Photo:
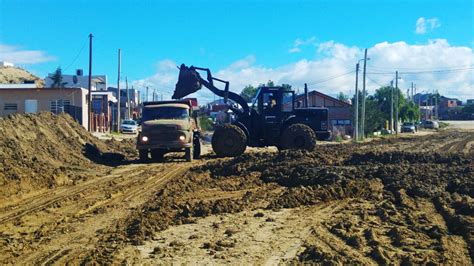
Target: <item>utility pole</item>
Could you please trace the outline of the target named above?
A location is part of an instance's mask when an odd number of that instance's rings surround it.
[[[393,117],[394,102],[393,99],[393,81],[392,79],[390,86],[390,131],[392,132],[394,128]]]
[[[361,134],[362,139],[365,139],[365,111],[366,93],[366,72],[367,54],[367,49],[365,49],[364,58],[363,77],[363,84],[362,101],[361,128]]]
[[[155,101],[155,89],[153,89],[152,100]]]
[[[127,105],[127,119],[130,119],[130,98],[128,84],[128,78],[126,75],[126,89]]]
[[[395,124],[395,131],[397,135],[398,133],[398,129],[399,111],[399,101],[398,78],[398,71],[396,71],[395,90],[396,88],[396,101]]]
[[[118,97],[117,108],[117,132],[121,131],[120,130],[120,124],[121,108],[121,104],[120,81],[121,63],[121,49],[118,49],[118,73],[117,88],[118,94],[117,92]]]
[[[355,102],[353,106],[354,110],[354,120],[355,126],[353,130],[354,132],[354,140],[357,141],[359,140],[359,116],[358,111],[359,107],[358,100],[359,96],[358,89],[358,77],[359,67],[359,63],[357,63],[356,66],[356,72],[355,91]]]
[[[149,98],[148,97],[149,87],[146,87],[146,91],[145,102],[147,102]]]
[[[411,82],[411,101],[414,102],[414,84],[415,83]]]
[[[89,35],[89,67],[88,86],[88,129],[91,133],[92,129],[92,118],[91,120],[92,112],[92,97],[91,92],[92,92],[91,88],[92,76],[92,40],[93,36],[91,32]]]

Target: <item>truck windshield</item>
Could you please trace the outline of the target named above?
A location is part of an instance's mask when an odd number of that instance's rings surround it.
[[[175,119],[180,120],[189,118],[189,114],[188,109],[184,108],[174,107],[160,107],[158,108],[144,108],[143,113],[143,121],[153,120],[166,119]]]

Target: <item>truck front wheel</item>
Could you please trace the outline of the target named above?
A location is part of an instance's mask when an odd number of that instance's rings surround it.
[[[188,147],[190,148],[185,148],[185,158],[187,162],[192,162],[193,160],[193,147]]]
[[[212,147],[214,151],[218,157],[235,157],[243,154],[246,148],[247,138],[243,130],[237,126],[229,124],[224,124],[226,125],[219,126],[215,131],[212,137]]]
[[[200,159],[201,153],[201,142],[199,138],[199,137],[194,140],[193,149],[194,149],[193,154],[193,158],[196,159]]]
[[[149,159],[148,155],[149,153],[147,149],[142,149],[140,150],[139,151],[139,160],[142,161],[147,161]]]
[[[284,130],[281,139],[281,149],[302,149],[312,151],[316,148],[316,135],[314,131],[308,126],[304,124],[293,124]]]

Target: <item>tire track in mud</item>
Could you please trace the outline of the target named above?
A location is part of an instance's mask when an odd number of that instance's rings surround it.
[[[88,181],[85,182],[72,187],[64,187],[60,188],[60,191],[54,192],[53,196],[47,196],[52,192],[48,191],[43,194],[37,195],[32,198],[26,199],[14,206],[9,206],[3,209],[0,209],[0,213],[5,214],[0,217],[0,224],[2,224],[29,214],[35,211],[42,210],[61,201],[65,201],[74,197],[83,192],[96,186],[99,186],[118,177],[122,174],[128,173],[119,171],[118,173],[111,174]],[[143,173],[143,171],[139,171],[131,175],[132,178]],[[17,206],[21,206],[20,209],[16,209]],[[13,209],[10,211],[6,211],[6,209]],[[133,173],[133,170],[129,171]]]
[[[13,256],[5,257],[0,255],[7,263],[17,262],[37,264],[77,263],[88,251],[93,248],[101,231],[114,226],[115,222],[145,202],[153,193],[170,180],[184,174],[191,165],[171,163],[165,164],[131,165],[120,168],[106,176],[98,178],[71,188],[62,188],[60,192],[45,198],[43,194],[23,201],[30,202],[19,210],[15,209],[3,216],[0,225],[26,217],[34,217],[40,213],[44,216],[49,215],[45,210],[50,207],[55,208],[56,215],[48,219],[43,217],[43,224],[37,224],[40,230],[45,226],[49,232],[44,233],[45,237],[34,240],[36,233],[23,236],[31,238],[33,242],[25,249],[18,250],[17,259]],[[64,217],[56,225],[55,216]],[[70,208],[77,208],[76,212],[70,217],[71,212]],[[54,204],[63,203],[56,208]]]

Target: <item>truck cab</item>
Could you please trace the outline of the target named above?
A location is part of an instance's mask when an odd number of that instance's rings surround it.
[[[188,162],[200,157],[201,149],[199,124],[197,120],[197,116],[194,115],[193,108],[191,101],[158,101],[156,102],[145,102],[143,106],[141,124],[141,130],[138,135],[137,143],[140,159],[144,161],[149,159],[162,160],[164,155],[169,152],[185,152],[185,157]]]

